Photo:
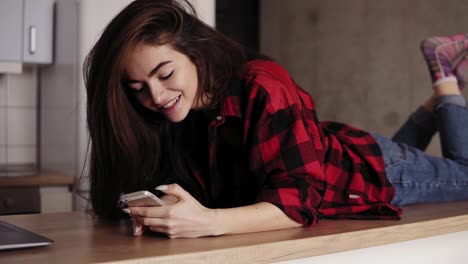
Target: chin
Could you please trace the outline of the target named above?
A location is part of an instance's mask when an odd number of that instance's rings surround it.
[[[174,123],[178,123],[183,121],[187,116],[189,111],[178,111],[178,113],[166,116],[166,118],[169,122]]]

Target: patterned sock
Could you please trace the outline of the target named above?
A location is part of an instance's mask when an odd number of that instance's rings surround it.
[[[437,36],[426,39],[421,44],[421,50],[428,66],[433,84],[435,86],[441,83],[450,81],[459,83],[460,88],[464,87],[468,73],[465,68],[466,54],[468,50],[468,33],[463,34],[459,34],[447,37],[441,37]]]
[[[460,62],[456,65],[455,72],[455,76],[457,77],[460,89],[462,89],[468,85],[468,50],[465,50],[465,56],[462,56]]]

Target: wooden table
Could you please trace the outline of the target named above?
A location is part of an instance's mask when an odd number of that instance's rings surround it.
[[[404,208],[404,218],[400,221],[325,220],[310,228],[302,228],[238,235],[192,239],[170,239],[153,234],[146,234],[141,237],[132,237],[130,229],[124,221],[117,223],[110,223],[99,221],[82,212],[28,215],[2,216],[0,219],[17,225],[53,239],[55,243],[51,246],[0,252],[0,263],[85,263],[108,262],[135,263],[253,263],[267,263],[307,257],[399,242],[455,232],[468,230],[468,201],[440,204],[411,206]]]

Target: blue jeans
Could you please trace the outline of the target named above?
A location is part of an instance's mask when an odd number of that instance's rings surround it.
[[[435,111],[435,119],[440,136],[443,158],[430,156],[423,151],[429,142],[421,142],[421,138],[429,141],[432,135],[428,136],[427,131],[410,119],[405,123],[392,140],[383,137],[375,133],[372,133],[382,151],[385,164],[387,177],[394,187],[396,194],[391,203],[396,206],[400,206],[417,203],[443,202],[461,200],[468,200],[468,109],[459,105],[449,104],[444,104],[437,107]]]

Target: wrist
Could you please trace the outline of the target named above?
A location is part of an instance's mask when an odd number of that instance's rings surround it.
[[[209,209],[210,211],[211,219],[209,222],[210,227],[211,231],[211,235],[216,236],[220,236],[225,234],[225,221],[222,220],[222,209]]]

